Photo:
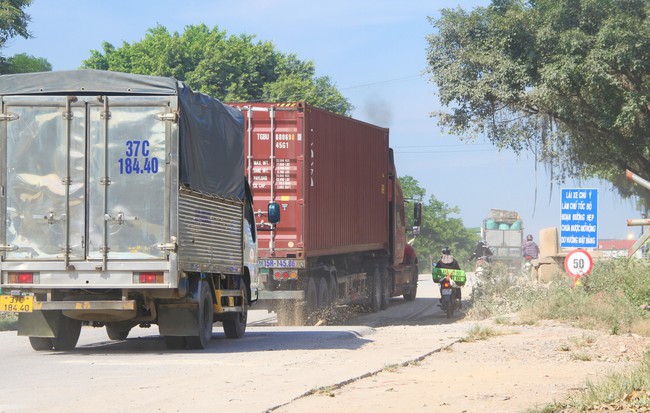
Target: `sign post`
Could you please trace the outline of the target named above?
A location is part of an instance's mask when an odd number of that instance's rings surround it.
[[[578,188],[576,189],[562,189],[561,220],[560,243],[560,247],[565,248],[598,248],[598,189],[586,189]]]
[[[581,249],[577,249],[570,252],[566,257],[564,263],[565,270],[574,278],[574,285],[578,284],[580,278],[589,274],[593,269],[593,260],[588,251]]]

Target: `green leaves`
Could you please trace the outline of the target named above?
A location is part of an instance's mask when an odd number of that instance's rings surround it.
[[[32,0],[0,0],[0,48],[4,46],[5,42],[11,38],[18,36],[29,39],[30,35],[27,30],[27,26],[30,20],[30,16],[25,13],[24,9],[32,3]]]
[[[629,182],[619,178],[627,168],[650,178],[650,103],[650,2],[646,0],[529,0],[493,0],[490,6],[466,12],[461,9],[444,9],[439,19],[430,19],[435,32],[428,37],[427,55],[431,79],[438,85],[441,101],[448,109],[434,114],[442,127],[467,139],[483,133],[498,147],[534,151],[537,158],[554,168],[559,182],[568,177],[583,178],[593,176],[612,180],[623,195],[631,195]],[[642,192],[648,206],[650,193]]]
[[[0,0],[0,51],[8,40],[17,36],[25,37],[26,39],[32,37],[26,28],[30,20],[30,16],[23,10],[32,3],[32,0]],[[42,71],[47,71],[51,70],[51,66],[47,60],[41,58],[37,58],[26,54],[18,54],[10,58],[6,58],[0,53],[0,74],[9,74]]]
[[[414,244],[418,257],[420,270],[427,270],[431,268],[431,262],[440,259],[440,251],[443,246],[449,246],[462,267],[466,267],[468,258],[474,250],[475,244],[478,240],[478,235],[465,227],[461,219],[456,217],[461,211],[456,207],[451,207],[438,199],[432,194],[428,201],[423,203],[423,217],[419,235],[415,239]],[[405,199],[421,202],[426,194],[426,190],[419,186],[419,182],[410,176],[402,176],[400,181]],[[406,222],[413,222],[412,213],[412,208],[406,208],[407,213]]]
[[[165,27],[159,25],[148,30],[143,40],[130,44],[125,42],[119,49],[104,41],[101,52],[93,49],[89,58],[84,61],[81,67],[162,76],[170,76],[186,82],[193,89],[213,96],[223,101],[302,101],[341,114],[349,114],[353,108],[327,77],[316,77],[313,61],[300,61],[295,55],[278,52],[270,41],[255,41],[255,35],[230,36],[224,31],[201,24],[187,26],[182,34],[169,32]]]

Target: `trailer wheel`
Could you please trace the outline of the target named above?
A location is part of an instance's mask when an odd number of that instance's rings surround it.
[[[338,298],[338,286],[336,278],[336,276],[330,273],[329,278],[329,293],[330,301],[332,305],[332,307],[336,307],[337,302]]]
[[[198,298],[198,305],[197,316],[198,332],[197,336],[188,336],[187,338],[188,344],[191,349],[203,349],[207,348],[208,344],[212,337],[212,331],[214,322],[213,303],[209,285],[207,282],[200,282]]]
[[[370,312],[378,312],[381,307],[382,296],[383,292],[382,283],[382,276],[379,269],[375,269],[373,275],[368,278],[369,300],[368,308]]]
[[[244,336],[246,330],[247,322],[247,304],[248,300],[246,296],[246,291],[244,288],[243,292],[242,303],[243,311],[232,314],[232,316],[222,320],[223,328],[225,334],[227,338],[232,339],[238,339]]]
[[[69,318],[70,317],[62,316],[56,337],[52,338],[53,348],[58,351],[68,351],[75,348],[79,338],[81,329],[81,321]]]
[[[391,296],[391,291],[392,279],[389,273],[386,268],[381,269],[382,287],[382,293],[380,305],[380,309],[386,309],[390,300]]]
[[[327,307],[330,303],[330,299],[329,288],[327,281],[324,277],[319,277],[318,288],[318,309],[322,309]]]
[[[41,351],[52,350],[53,346],[52,338],[46,337],[34,337],[30,336],[29,339],[31,347],[36,351]]]

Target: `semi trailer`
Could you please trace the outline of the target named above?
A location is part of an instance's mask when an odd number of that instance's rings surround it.
[[[401,295],[408,300],[416,299],[418,277],[418,260],[414,249],[407,240],[407,231],[412,229],[406,221],[405,202],[389,144],[389,130],[312,106],[303,102],[282,104],[274,103],[242,102],[230,104],[244,113],[246,129],[245,135],[246,175],[251,185],[259,237],[260,306],[276,313],[280,324],[301,324],[318,322],[323,313],[344,306],[360,304],[375,312],[386,307],[390,298]],[[267,204],[279,205],[282,221],[275,224],[268,222]],[[414,203],[414,226],[419,226],[422,204]]]

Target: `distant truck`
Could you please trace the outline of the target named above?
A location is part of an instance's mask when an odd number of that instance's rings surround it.
[[[523,227],[523,222],[518,212],[514,211],[495,209],[490,209],[481,229],[481,238],[490,248],[493,254],[491,258],[492,262],[501,262],[514,269],[521,268],[523,257],[523,246],[524,242]]]
[[[241,112],[205,95],[192,92],[186,85],[174,79],[87,70],[0,76],[0,209],[5,217],[0,222],[0,311],[18,312],[18,335],[28,336],[34,350],[67,350],[76,347],[82,323],[106,327],[109,339],[124,340],[133,326],[157,324],[168,348],[205,348],[212,335],[213,322],[220,321],[228,338],[239,338],[245,333],[248,307],[257,297],[257,267],[256,234],[251,197],[244,174],[244,120]]]
[[[418,278],[418,260],[414,249],[408,242],[404,199],[389,145],[389,130],[329,112],[304,103],[282,104],[246,102],[231,104],[243,112],[246,118],[246,173],[251,184],[258,227],[266,227],[267,231],[259,231],[260,305],[277,313],[280,324],[291,325],[317,322],[320,312],[336,309],[336,305],[363,304],[373,312],[386,307],[391,297],[403,295],[406,300],[415,300]],[[278,225],[270,225],[263,212],[268,203],[279,204],[283,217]],[[414,204],[415,226],[419,225],[421,204]]]

